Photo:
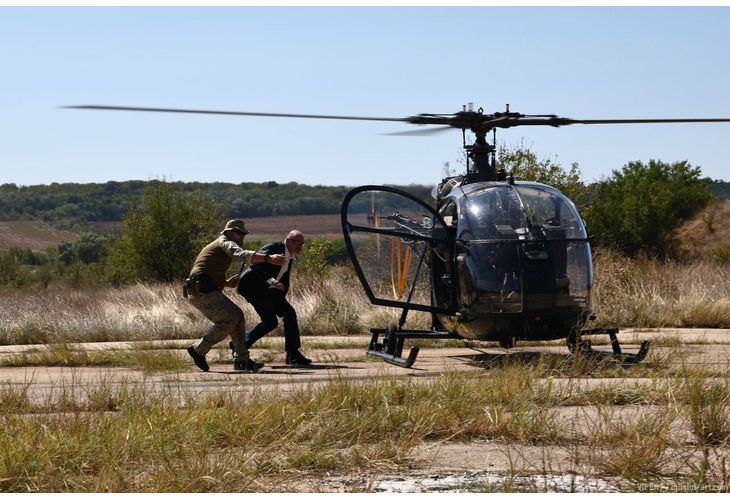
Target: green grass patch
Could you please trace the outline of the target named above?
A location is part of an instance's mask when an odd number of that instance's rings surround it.
[[[10,356],[0,361],[0,366],[18,367],[25,366],[55,366],[74,367],[93,366],[97,367],[112,366],[118,366],[141,369],[146,372],[177,371],[189,368],[189,363],[184,358],[173,352],[165,351],[129,350],[76,350],[65,344],[54,344],[43,350],[35,350],[25,353]]]

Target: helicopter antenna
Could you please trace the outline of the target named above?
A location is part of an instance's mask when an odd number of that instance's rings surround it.
[[[462,144],[465,151],[466,149],[466,129],[462,129]],[[468,175],[469,171],[469,157],[467,153],[466,158],[466,172]]]
[[[462,128],[462,146],[465,151],[467,150],[466,137],[466,128]],[[470,171],[470,165],[469,156],[470,155],[466,154],[466,173],[465,178],[467,178]],[[465,113],[468,111],[471,112],[472,110],[472,103],[469,103],[470,107],[467,111],[467,105],[462,105],[462,112]]]
[[[493,143],[494,149],[492,153],[492,168],[495,169],[497,168],[496,157],[496,129],[497,128],[493,129]],[[509,106],[508,104],[507,107]]]

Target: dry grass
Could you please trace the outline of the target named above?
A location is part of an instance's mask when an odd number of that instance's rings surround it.
[[[529,396],[517,401],[503,401],[505,377],[487,381],[448,374],[436,382],[422,383],[386,379],[366,384],[336,381],[324,386],[302,388],[291,393],[248,396],[239,392],[223,392],[206,397],[173,391],[151,392],[140,386],[114,387],[101,384],[92,392],[78,391],[76,405],[70,403],[67,389],[41,404],[31,402],[27,386],[14,390],[8,386],[0,394],[0,416],[4,429],[0,442],[0,491],[282,491],[282,482],[308,472],[377,470],[407,461],[411,450],[424,439],[465,439],[473,437],[532,441],[553,440],[556,427],[551,426],[550,410],[529,403]]]
[[[500,444],[508,454],[515,444],[543,447],[548,465],[550,449],[565,449],[574,459],[574,467],[587,477],[608,479],[625,491],[645,491],[647,484],[723,489],[728,483],[724,449],[728,434],[728,389],[695,370],[683,377],[660,374],[643,386],[609,383],[587,388],[570,376],[559,385],[546,376],[544,366],[515,362],[480,373],[447,373],[434,380],[380,378],[362,383],[335,379],[324,385],[300,387],[289,392],[252,393],[227,388],[207,396],[175,384],[151,392],[144,382],[122,385],[101,382],[88,386],[59,386],[41,401],[33,393],[33,383],[0,386],[0,491],[7,492],[116,492],[295,491],[302,477],[316,478],[331,474],[369,474],[413,466],[413,451],[422,443],[487,441]],[[515,483],[507,481],[498,490],[520,491]],[[522,472],[510,470],[515,479]]]
[[[700,445],[725,446],[730,438],[730,392],[726,381],[720,382],[709,382],[703,377],[689,378],[683,395],[686,402],[685,408],[692,432],[697,441]]]
[[[730,265],[707,262],[697,262],[686,264],[671,261],[663,263],[644,259],[633,260],[605,251],[595,253],[594,264],[596,269],[595,302],[599,323],[638,327],[691,327],[730,328]]]
[[[671,440],[670,431],[675,415],[662,409],[644,412],[628,421],[616,418],[612,411],[608,409],[600,412],[600,416],[595,423],[589,436],[583,459],[597,469],[600,473],[634,482],[660,478],[667,473],[675,473],[667,469],[672,466],[673,459],[670,447]]]
[[[208,328],[209,322],[184,299],[179,286],[162,284],[138,284],[119,288],[75,289],[54,287],[33,289],[2,288],[3,307],[0,311],[0,344],[53,343],[185,339],[198,337]],[[387,322],[398,319],[398,310],[372,307],[357,281],[349,271],[345,270],[315,283],[295,285],[290,301],[297,310],[302,335],[345,335],[366,333],[371,326],[384,326]],[[248,328],[258,321],[258,316],[250,305],[241,297],[229,290],[228,295],[244,310]],[[408,324],[425,326],[428,315],[421,313],[411,313]],[[281,335],[280,326],[277,334]]]
[[[691,257],[707,256],[720,249],[727,249],[730,241],[730,200],[723,200],[717,203],[711,203],[704,210],[685,222],[678,231],[681,252]]]
[[[209,323],[183,298],[178,285],[138,284],[119,288],[75,289],[59,287],[18,289],[13,287],[2,287],[3,307],[0,311],[0,344],[48,343],[196,338],[205,330]],[[730,266],[706,262],[683,265],[675,262],[660,263],[648,260],[633,261],[611,253],[599,252],[596,256],[595,310],[598,316],[597,324],[639,327],[730,327]],[[390,321],[397,321],[400,311],[394,308],[372,307],[350,268],[330,269],[326,276],[300,278],[295,276],[290,300],[297,310],[303,335],[346,335],[367,333],[370,327],[383,327]],[[430,323],[430,314],[410,311],[407,326],[413,328],[426,328]],[[244,309],[249,328],[259,317],[245,300],[229,291],[229,296]]]

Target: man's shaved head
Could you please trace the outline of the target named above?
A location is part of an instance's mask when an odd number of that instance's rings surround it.
[[[302,249],[304,242],[304,237],[301,231],[295,229],[290,231],[287,235],[285,239],[285,244],[290,254],[295,255],[299,253]]]
[[[300,230],[294,229],[289,232],[286,237],[287,240],[293,239],[297,239],[301,241],[302,242],[304,241],[304,237],[302,232]]]

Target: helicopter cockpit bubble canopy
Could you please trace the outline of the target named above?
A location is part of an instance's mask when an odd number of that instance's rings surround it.
[[[573,203],[559,191],[549,186],[536,183],[517,182],[513,184],[497,182],[467,185],[460,193],[461,206],[464,219],[460,221],[459,229],[460,233],[477,235],[481,238],[530,240],[575,239],[586,239],[586,231],[582,221]]]
[[[455,258],[459,279],[460,304],[471,304],[485,312],[514,312],[558,308],[590,307],[590,291],[593,281],[590,249],[584,224],[573,203],[556,189],[539,183],[515,182],[480,182],[457,188],[448,195],[439,213],[447,220],[458,215],[457,246]]]

